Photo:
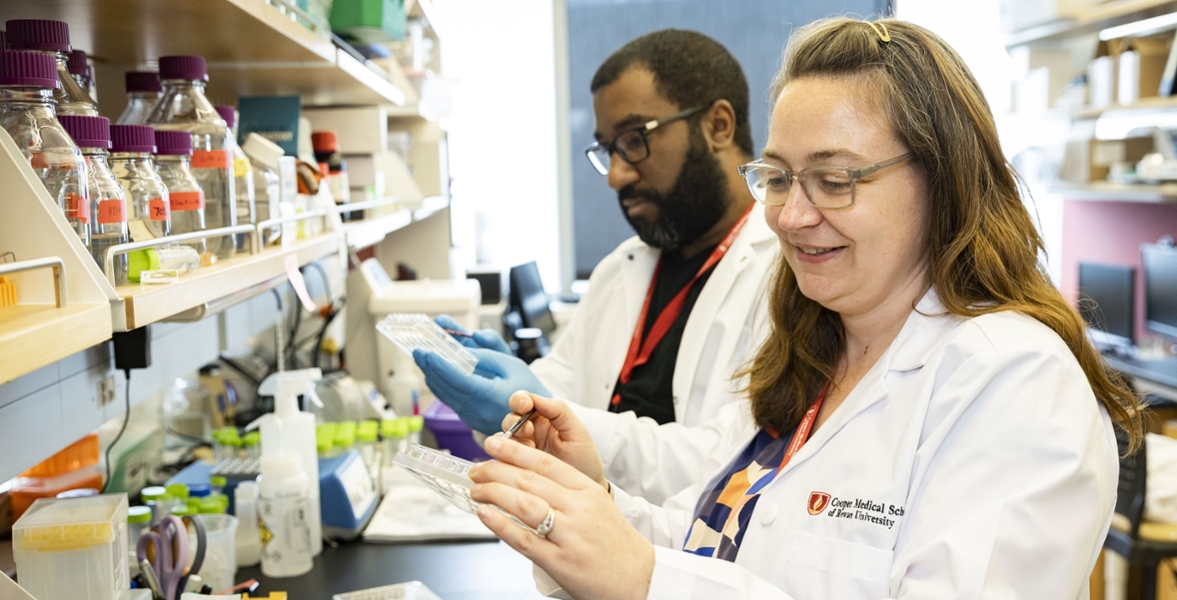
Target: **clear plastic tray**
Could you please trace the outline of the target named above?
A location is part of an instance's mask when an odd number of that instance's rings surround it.
[[[460,509],[475,515],[481,504],[471,499],[469,489],[474,484],[467,474],[469,470],[475,463],[417,444],[412,444],[406,452],[397,454],[392,461],[398,465]],[[509,513],[494,505],[490,505],[498,510],[519,526],[532,531],[533,529]]]
[[[332,595],[332,600],[442,600],[420,581],[412,581],[403,583]]]
[[[472,374],[478,361],[477,357],[459,343],[449,334],[423,313],[395,313],[387,316],[377,324],[377,330],[399,347],[408,353],[418,349],[434,352],[465,373]]]

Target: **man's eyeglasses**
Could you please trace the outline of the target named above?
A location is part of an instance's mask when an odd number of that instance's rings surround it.
[[[613,142],[604,144],[597,142],[585,149],[586,156],[598,172],[602,175],[607,175],[610,169],[612,156],[615,153],[632,166],[648,157],[650,153],[647,138],[648,133],[663,125],[692,116],[708,108],[710,104],[684,110],[663,118],[647,122],[643,125],[627,131],[617,136]]]
[[[785,204],[794,179],[799,181],[806,196],[813,205],[819,208],[832,209],[846,208],[854,204],[856,184],[859,179],[893,165],[898,164],[913,157],[913,152],[861,168],[822,166],[807,167],[795,172],[772,166],[759,160],[739,167],[738,172],[744,177],[754,199],[767,206],[781,206]]]

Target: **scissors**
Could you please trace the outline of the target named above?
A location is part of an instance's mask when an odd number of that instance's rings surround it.
[[[137,545],[137,557],[141,560],[150,560],[165,600],[176,600],[178,588],[188,563],[189,543],[187,528],[181,519],[174,516],[166,516],[157,526],[158,531],[153,530],[141,535]],[[149,546],[154,549],[154,561],[148,552]]]

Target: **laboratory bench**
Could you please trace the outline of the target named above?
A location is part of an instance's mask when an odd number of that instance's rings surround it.
[[[314,568],[308,574],[295,578],[273,579],[264,577],[259,567],[239,568],[236,578],[238,582],[256,578],[260,583],[258,594],[265,596],[269,591],[287,591],[291,600],[329,600],[333,594],[360,590],[414,580],[421,581],[443,600],[522,600],[544,598],[535,589],[531,562],[504,543],[498,540],[483,542],[441,542],[392,544],[344,543],[336,547],[324,546],[322,554],[314,559]]]

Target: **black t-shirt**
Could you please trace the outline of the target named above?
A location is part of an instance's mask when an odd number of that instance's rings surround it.
[[[676,421],[672,387],[678,351],[687,320],[700,293],[714,270],[714,265],[697,280],[688,293],[680,314],[659,344],[655,347],[646,363],[633,369],[629,383],[624,385],[618,380],[613,394],[620,393],[620,404],[610,404],[610,412],[634,411],[638,417],[649,417],[662,424]],[[663,254],[643,328],[643,344],[663,309],[686,286],[708,259],[714,250],[714,246],[703,250],[688,259],[669,253]]]

